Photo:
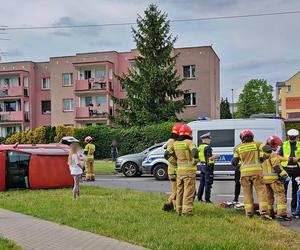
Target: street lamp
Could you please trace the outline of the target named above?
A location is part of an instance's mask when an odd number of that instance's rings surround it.
[[[234,118],[234,89],[233,88],[231,89],[232,95],[232,118]]]

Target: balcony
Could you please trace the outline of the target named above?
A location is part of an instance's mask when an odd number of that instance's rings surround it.
[[[77,107],[76,110],[76,120],[106,120],[108,119],[108,115],[106,111],[106,107],[97,108],[81,107]]]
[[[24,92],[23,88],[20,86],[16,86],[18,87],[14,87],[2,88],[0,90],[0,98],[5,98],[16,97],[23,96]]]
[[[27,112],[24,113],[23,111],[13,111],[9,112],[0,112],[0,123],[5,123],[20,122],[24,122],[22,121],[26,120],[26,116]]]
[[[76,80],[75,83],[75,92],[79,93],[84,92],[84,93],[91,92],[101,92],[112,91],[112,84],[111,82],[107,83],[108,82],[103,79],[91,79],[87,80]]]

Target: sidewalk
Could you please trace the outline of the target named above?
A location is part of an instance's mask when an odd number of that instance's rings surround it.
[[[2,209],[0,209],[0,235],[13,241],[24,249],[39,250],[60,250],[104,250],[145,250],[145,248],[137,246],[106,237],[101,236],[66,226],[46,221],[36,218]]]

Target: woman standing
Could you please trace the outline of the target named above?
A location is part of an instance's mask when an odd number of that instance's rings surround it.
[[[74,181],[73,194],[73,198],[75,198],[79,196],[79,184],[81,176],[83,172],[82,170],[83,166],[81,159],[81,155],[79,149],[80,149],[79,145],[79,141],[75,139],[70,145],[70,150],[68,159],[68,163],[70,170],[70,172],[73,177]]]

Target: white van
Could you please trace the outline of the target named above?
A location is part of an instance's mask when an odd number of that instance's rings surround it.
[[[247,129],[251,130],[254,134],[254,140],[259,141],[265,143],[268,136],[272,135],[276,135],[282,138],[282,140],[285,140],[285,127],[284,122],[280,119],[223,119],[219,120],[209,120],[193,121],[188,124],[192,130],[193,134],[193,139],[194,143],[198,146],[201,144],[201,140],[200,136],[208,132],[210,132],[213,139],[212,144],[213,149],[213,153],[221,156],[216,162],[215,170],[215,174],[234,174],[234,169],[231,165],[231,161],[233,156],[233,151],[234,147],[240,143],[240,134],[243,130]]]
[[[254,132],[254,140],[265,143],[268,136],[272,135],[276,135],[285,140],[285,127],[284,122],[280,119],[232,119],[210,120],[193,121],[188,124],[192,130],[194,143],[199,146],[201,142],[200,136],[208,132],[210,132],[213,139],[212,145],[214,154],[220,155],[219,159],[216,161],[215,170],[215,175],[234,175],[235,168],[230,164],[233,156],[233,148],[240,143],[240,134],[243,129],[248,129]],[[143,173],[153,174],[157,180],[167,179],[167,161],[163,158],[164,150],[163,148],[158,148],[150,153],[142,164]]]

